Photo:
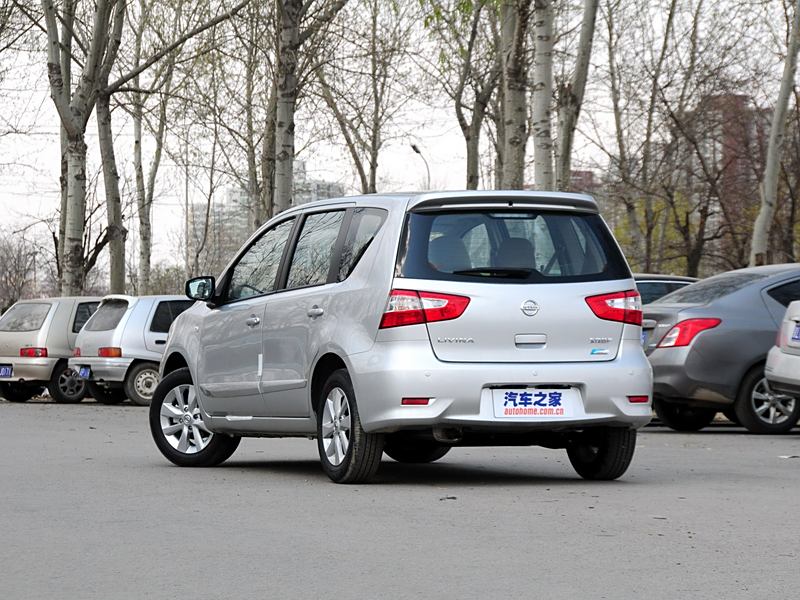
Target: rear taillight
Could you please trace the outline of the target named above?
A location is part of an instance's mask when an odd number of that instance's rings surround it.
[[[468,297],[430,292],[420,292],[412,290],[392,290],[380,324],[381,329],[394,327],[455,319],[462,315],[470,301]]]
[[[649,395],[629,395],[627,398],[630,403],[649,403]]]
[[[27,348],[21,348],[19,353],[20,357],[35,358],[44,358],[48,357],[48,352],[47,348],[25,347]]]
[[[78,347],[76,347],[73,351],[73,357],[81,357],[81,349]]]
[[[117,358],[122,357],[122,349],[118,347],[102,347],[98,349],[98,356],[106,358]]]
[[[689,345],[698,334],[704,331],[718,326],[722,321],[717,318],[696,318],[682,321],[673,326],[658,344],[658,348],[675,347],[684,347]]]
[[[642,312],[640,296],[637,290],[629,290],[628,291],[618,292],[587,297],[586,301],[590,308],[597,317],[605,320],[616,321],[636,325],[642,325]]]

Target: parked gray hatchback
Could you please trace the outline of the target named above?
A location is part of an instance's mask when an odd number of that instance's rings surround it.
[[[651,371],[641,346],[641,308],[630,269],[589,195],[521,192],[456,192],[365,196],[324,201],[288,210],[270,221],[250,239],[218,280],[206,276],[187,282],[187,296],[202,301],[176,319],[161,363],[162,377],[150,408],[150,426],[156,445],[169,460],[181,466],[219,465],[234,452],[242,437],[298,436],[316,438],[323,470],[336,482],[364,482],[376,473],[383,453],[400,462],[433,462],[457,446],[535,445],[565,450],[576,471],[587,479],[614,479],[625,473],[634,453],[636,430],[651,420]]]

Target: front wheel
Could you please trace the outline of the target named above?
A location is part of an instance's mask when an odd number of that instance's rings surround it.
[[[152,435],[157,447],[166,458],[178,466],[191,467],[211,467],[222,463],[232,455],[240,443],[240,437],[215,434],[208,430],[202,419],[192,378],[188,367],[175,371],[163,379],[156,388],[149,412],[149,423]]]
[[[677,431],[684,432],[694,432],[704,428],[712,422],[716,415],[717,411],[713,409],[691,406],[668,402],[657,398],[654,402],[654,408],[657,415],[664,424]]]
[[[384,445],[383,434],[369,434],[362,429],[352,383],[346,369],[339,369],[330,375],[322,388],[317,401],[317,438],[319,455],[323,469],[330,479],[337,483],[363,483],[373,477],[379,467]]]
[[[582,477],[589,480],[613,480],[623,475],[628,468],[634,455],[637,431],[633,429],[613,428],[605,428],[594,430],[587,430],[567,448],[568,457],[575,471]]]
[[[734,406],[735,412],[742,426],[752,433],[767,434],[777,434],[789,432],[797,423],[800,416],[800,401],[792,396],[778,393],[772,390],[764,376],[763,365],[750,371],[744,378]]]
[[[159,381],[159,369],[157,364],[153,363],[139,363],[131,368],[126,377],[124,385],[124,391],[127,397],[136,404],[142,406],[149,406]]]
[[[60,363],[54,368],[48,388],[50,395],[56,403],[69,404],[82,402],[86,394],[86,381],[80,378],[75,370],[69,367],[67,363]]]
[[[4,382],[0,384],[0,396],[10,402],[15,402],[19,403],[26,402],[35,396],[40,394],[44,391],[44,387],[14,382]]]
[[[452,447],[432,440],[416,439],[395,433],[386,437],[384,449],[384,453],[397,462],[402,463],[431,463],[443,457],[450,451]]]

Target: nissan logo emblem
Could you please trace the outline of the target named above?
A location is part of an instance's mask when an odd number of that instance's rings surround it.
[[[524,314],[528,316],[535,316],[539,312],[540,308],[537,302],[531,300],[527,300],[521,305],[521,309]]]

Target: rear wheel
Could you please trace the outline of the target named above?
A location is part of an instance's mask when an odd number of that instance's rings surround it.
[[[155,391],[149,412],[149,424],[153,438],[158,448],[165,457],[178,466],[191,467],[209,467],[219,465],[232,455],[240,443],[240,437],[215,434],[208,430],[202,419],[193,382],[188,367],[173,372],[161,381]]]
[[[800,401],[792,396],[778,393],[772,390],[764,375],[763,364],[752,370],[746,375],[740,388],[734,408],[740,423],[750,432],[764,434],[776,434],[788,432],[796,425],[800,416]]]
[[[363,483],[373,477],[379,467],[384,445],[384,438],[382,434],[371,434],[364,431],[361,425],[355,395],[349,375],[345,369],[339,369],[330,375],[322,388],[317,401],[317,438],[319,455],[323,469],[330,479],[338,483]]]
[[[124,390],[127,397],[136,404],[142,406],[149,406],[159,381],[159,374],[158,365],[154,363],[139,363],[131,368],[126,377],[124,385]]]
[[[0,396],[11,402],[17,402],[19,403],[26,402],[35,396],[40,394],[45,390],[41,386],[26,384],[15,382],[4,382],[0,384]]]
[[[399,434],[392,434],[386,437],[384,449],[384,453],[397,462],[402,463],[430,463],[440,459],[450,451],[451,446],[439,443],[431,440],[417,439]]]
[[[54,370],[48,388],[50,394],[55,402],[68,404],[81,402],[86,394],[86,381],[80,378],[75,370],[69,367],[67,363],[59,363]]]
[[[102,386],[95,382],[87,382],[87,387],[88,395],[95,399],[99,403],[110,405],[122,403],[127,399],[125,392],[122,388],[115,388]]]
[[[635,451],[636,435],[636,430],[632,429],[612,428],[604,428],[595,430],[588,430],[582,434],[567,449],[569,459],[576,472],[585,479],[594,480],[614,480],[624,474],[631,462]]]
[[[715,409],[689,406],[680,404],[667,402],[661,399],[654,400],[654,408],[657,415],[665,425],[677,431],[686,432],[693,432],[704,428],[712,422],[717,412]]]

